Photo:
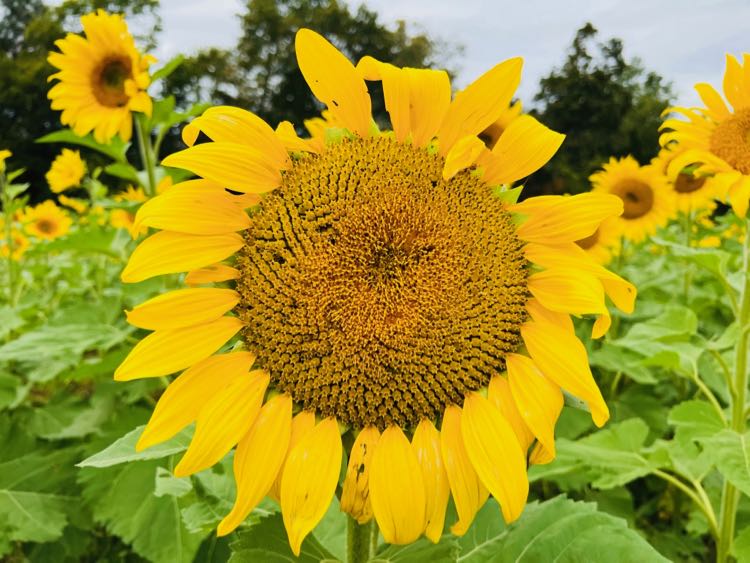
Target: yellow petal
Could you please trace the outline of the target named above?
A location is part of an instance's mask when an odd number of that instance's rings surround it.
[[[194,180],[178,184],[166,192],[145,202],[136,213],[133,228],[137,230],[144,226],[165,230],[185,233],[210,235],[229,233],[246,229],[250,226],[250,220],[246,213],[234,203],[231,195],[218,185],[202,180]]]
[[[170,384],[160,398],[147,425],[136,444],[137,452],[169,439],[197,418],[200,411],[210,399],[235,379],[247,373],[255,359],[254,355],[248,352],[233,352],[209,357],[197,363],[185,371]]]
[[[695,84],[695,88],[704,103],[710,112],[713,119],[717,121],[723,120],[730,116],[729,110],[720,95],[710,84],[704,83]]]
[[[598,316],[592,328],[592,338],[596,339],[600,338],[605,335],[608,331],[611,325],[611,317],[608,312],[606,312]]]
[[[421,469],[425,491],[425,536],[435,544],[439,541],[443,531],[446,511],[450,493],[448,478],[442,458],[440,439],[440,434],[431,421],[424,419],[418,425],[413,436],[412,445]]]
[[[563,395],[559,387],[544,376],[531,359],[525,356],[517,354],[507,354],[506,359],[508,378],[513,399],[527,426],[554,459],[555,452],[554,429],[564,403]]]
[[[365,56],[357,65],[357,70],[367,80],[381,80],[383,88],[386,109],[389,114],[394,134],[398,142],[404,143],[411,130],[410,119],[410,86],[408,77],[405,71],[388,63],[383,63],[369,56]]]
[[[341,467],[342,445],[338,425],[334,418],[329,417],[323,420],[312,430],[291,450],[284,466],[281,484],[281,505],[283,519],[292,551],[299,557],[302,542],[320,521],[328,509],[335,492]]]
[[[320,148],[311,140],[299,138],[293,125],[288,121],[282,121],[277,127],[275,133],[286,149],[295,152],[307,152],[316,153],[320,152]]]
[[[488,497],[488,491],[479,478],[469,458],[465,448],[462,433],[461,408],[452,405],[447,407],[444,413],[440,434],[441,442],[441,452],[458,517],[458,521],[451,527],[451,532],[455,535],[461,536],[468,530],[477,512],[484,504]]]
[[[531,357],[545,376],[555,383],[588,403],[595,424],[600,427],[609,419],[609,410],[592,376],[585,347],[576,336],[552,324],[532,321],[524,324],[521,329],[522,336]]]
[[[750,177],[746,176],[742,176],[739,180],[732,184],[728,191],[729,200],[733,210],[739,218],[745,218],[750,202]]]
[[[308,29],[301,29],[296,33],[295,46],[299,68],[312,92],[319,100],[325,104],[335,119],[348,129],[361,137],[367,137],[372,119],[371,114],[371,102],[365,83],[350,61],[322,36]]]
[[[341,510],[349,514],[361,524],[370,521],[373,515],[369,494],[369,479],[372,457],[380,437],[379,431],[373,426],[369,426],[360,431],[353,444],[349,458],[348,465],[341,496]]]
[[[531,293],[544,307],[553,311],[578,315],[589,314],[600,314],[608,312],[605,305],[604,291],[600,282],[592,274],[573,268],[556,267],[532,274],[528,279],[528,288]]]
[[[410,121],[413,144],[418,147],[423,147],[430,143],[437,133],[451,104],[451,89],[449,75],[443,70],[420,69],[404,68],[409,81],[411,105]]]
[[[543,465],[552,462],[556,457],[544,447],[541,442],[537,442],[532,450],[531,454],[529,457],[529,463],[532,465]]]
[[[543,125],[530,115],[519,115],[509,125],[491,151],[491,157],[487,162],[483,176],[484,181],[490,185],[511,183],[526,177],[533,173],[547,163],[557,151],[566,136],[556,132]]]
[[[256,370],[236,379],[205,403],[198,416],[194,435],[187,450],[174,470],[174,476],[181,477],[201,471],[220,461],[247,432],[259,413],[265,392],[269,382],[269,376],[261,370]]]
[[[263,406],[249,431],[238,443],[233,462],[233,467],[237,490],[235,503],[231,511],[220,523],[217,530],[217,536],[223,536],[231,532],[244,521],[248,515],[266,495],[276,478],[284,460],[291,434],[292,410],[292,401],[289,395],[281,394],[271,399]]]
[[[233,190],[245,193],[266,193],[282,185],[280,169],[271,156],[262,151],[242,144],[225,142],[212,142],[200,144],[172,154],[162,161],[162,165],[188,170],[206,179]]]
[[[194,131],[198,130],[203,131],[209,138],[216,142],[226,142],[246,145],[258,151],[266,153],[277,168],[284,169],[292,164],[284,146],[275,134],[273,129],[262,119],[253,113],[240,108],[228,106],[215,106],[206,110],[203,115],[195,119],[183,129],[183,138],[188,146],[192,146],[197,136]]]
[[[532,431],[526,423],[512,395],[508,378],[498,375],[494,375],[490,380],[488,388],[488,399],[501,413],[511,426],[524,454],[524,456],[534,439],[534,435]]]
[[[480,479],[499,503],[506,523],[516,520],[522,513],[527,500],[529,487],[526,469],[526,458],[515,438],[512,427],[499,410],[493,407],[489,401],[476,392],[470,392],[465,398],[461,419],[462,434],[467,454]]]
[[[231,280],[239,278],[239,270],[223,264],[214,264],[212,265],[190,271],[185,278],[185,283],[192,286]]]
[[[457,95],[449,107],[438,133],[440,154],[445,156],[459,139],[468,135],[476,136],[498,119],[508,105],[519,84],[523,62],[522,58],[513,58],[499,64],[484,74]]]
[[[592,235],[606,218],[620,215],[623,210],[623,203],[619,197],[607,194],[586,193],[573,196],[552,196],[544,199],[544,205],[534,208],[534,197],[513,206],[511,210],[516,213],[529,214],[527,220],[520,225],[517,232],[518,236],[528,242],[555,244],[577,241]]]
[[[153,330],[173,329],[206,323],[217,319],[233,308],[239,301],[239,295],[235,290],[215,288],[202,288],[198,289],[182,289],[163,294],[153,298],[136,307],[131,311],[126,313],[128,322],[136,327]]]
[[[453,177],[456,173],[473,165],[477,160],[480,155],[485,149],[484,143],[477,136],[466,136],[459,140],[451,149],[446,156],[443,171],[443,179],[448,180]]]
[[[234,317],[221,317],[212,322],[182,328],[156,331],[147,336],[135,346],[115,372],[114,379],[118,381],[124,381],[147,377],[157,377],[171,374],[186,368],[206,358],[215,352],[242,328],[242,322]]]
[[[389,426],[383,433],[374,452],[370,474],[370,495],[373,511],[380,530],[385,541],[392,544],[407,544],[416,541],[425,529],[425,492],[421,468],[416,455],[405,435],[398,426]]]
[[[269,494],[273,498],[278,502],[280,501],[281,481],[285,464],[290,452],[307,434],[312,431],[315,426],[315,414],[309,411],[301,411],[292,419],[291,435],[288,446],[281,469],[278,474]]]
[[[195,235],[165,231],[160,231],[143,241],[134,251],[121,275],[122,282],[135,283],[159,275],[183,272],[203,267],[220,261],[232,255],[244,245],[243,237],[235,233],[216,235]]]
[[[538,300],[532,298],[527,301],[526,306],[527,311],[533,320],[548,322],[556,325],[570,332],[574,332],[574,326],[569,314],[549,310],[541,305]]]

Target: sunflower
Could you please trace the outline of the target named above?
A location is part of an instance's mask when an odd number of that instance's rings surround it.
[[[734,211],[738,216],[745,217],[750,199],[750,54],[744,53],[741,64],[732,54],[726,56],[726,67],[723,79],[723,93],[728,105],[714,87],[706,83],[695,84],[695,88],[705,106],[701,108],[686,108],[680,107],[668,108],[667,113],[675,113],[688,119],[671,118],[666,120],[661,127],[668,130],[659,138],[662,146],[675,144],[680,153],[669,166],[669,175],[674,177],[687,167],[693,167],[696,177],[714,176],[720,193],[727,195]]]
[[[595,423],[602,426],[610,414],[590,372],[585,348],[575,335],[570,315],[597,314],[596,336],[608,327],[605,293],[624,311],[632,310],[636,288],[591,260],[574,242],[592,234],[604,219],[623,211],[619,198],[597,194],[531,199],[515,205],[504,201],[501,188],[541,167],[558,148],[563,138],[527,115],[514,119],[479,170],[474,163],[487,149],[477,135],[497,120],[519,84],[522,60],[513,58],[494,67],[453,99],[445,71],[400,68],[365,57],[356,67],[320,35],[303,29],[296,36],[297,61],[305,80],[341,129],[320,143],[298,138],[288,121],[275,131],[253,113],[230,107],[213,107],[183,128],[187,149],[165,158],[164,165],[188,169],[202,178],[180,183],[141,206],[135,224],[161,229],[137,246],[121,276],[125,283],[186,271],[191,285],[227,282],[228,287],[190,287],[155,297],[127,312],[131,325],[153,331],[134,348],[115,372],[116,381],[163,376],[185,370],[167,387],[137,444],[139,450],[161,443],[195,420],[194,438],[173,472],[183,477],[213,466],[236,445],[233,466],[237,489],[234,507],[217,528],[221,536],[237,528],[266,494],[278,499],[292,551],[299,555],[301,543],[323,517],[337,489],[345,445],[349,460],[341,491],[341,508],[362,524],[375,519],[386,542],[404,544],[425,536],[436,542],[441,536],[450,495],[459,515],[451,530],[463,535],[490,493],[499,501],[506,522],[520,517],[528,495],[527,463],[549,462],[555,455],[554,427],[563,404],[562,388],[586,400]],[[373,124],[366,80],[382,81],[393,131],[381,133]],[[201,131],[211,142],[194,144]]]
[[[590,176],[594,193],[617,195],[622,201],[625,209],[618,219],[618,227],[625,238],[639,242],[655,232],[657,228],[665,225],[675,211],[674,197],[667,183],[666,177],[653,165],[641,166],[632,156],[618,159],[613,157],[601,169]]]
[[[599,226],[591,235],[582,239],[576,241],[576,244],[598,263],[604,265],[608,264],[611,260],[613,256],[617,256],[620,252],[621,240],[621,232],[619,226],[619,219],[615,217],[604,220]]]
[[[28,249],[30,245],[29,239],[20,231],[16,229],[12,229],[11,233],[12,243],[12,252],[11,259],[18,261]],[[0,243],[0,256],[7,258],[10,252],[10,248],[6,241],[3,239]]]
[[[24,228],[27,233],[40,239],[53,240],[64,235],[69,231],[72,221],[66,212],[55,204],[53,200],[47,200],[36,206],[27,208],[21,216],[21,222],[24,223]]]
[[[143,55],[138,51],[122,16],[99,11],[80,17],[86,38],[73,34],[69,34],[55,43],[61,52],[51,52],[47,60],[60,71],[50,76],[49,80],[60,80],[48,93],[52,109],[62,110],[61,121],[63,125],[69,125],[77,135],[84,136],[92,131],[97,142],[108,143],[118,132],[121,140],[128,141],[132,134],[132,121],[131,112],[142,112],[150,116],[152,108],[152,102],[146,91],[150,81],[148,69],[155,59],[149,55]]]
[[[688,213],[704,210],[711,210],[715,208],[715,200],[723,199],[724,195],[721,184],[713,177],[695,174],[689,166],[670,175],[669,168],[672,161],[680,154],[673,142],[667,148],[663,148],[651,162],[659,171],[667,177],[668,184],[672,190],[676,209],[681,212]]]
[[[89,205],[88,201],[79,198],[75,198],[69,197],[63,194],[58,195],[58,200],[60,204],[75,211],[79,214],[84,214],[87,210]]]
[[[0,151],[0,173],[4,173],[6,167],[5,162],[8,158],[12,156],[12,152],[8,150],[4,149]]]
[[[86,171],[86,167],[85,162],[81,159],[79,151],[75,151],[68,149],[62,149],[62,153],[55,158],[50,169],[45,176],[50,187],[54,193],[60,193],[71,188],[79,186]]]

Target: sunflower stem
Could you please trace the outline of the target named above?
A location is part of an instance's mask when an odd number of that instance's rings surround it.
[[[156,162],[150,132],[146,130],[145,115],[141,114],[136,114],[135,119],[137,136],[140,154],[143,166],[147,174],[148,181],[145,187],[149,198],[154,197],[156,190],[155,170]]]
[[[12,222],[13,218],[12,199],[7,189],[7,180],[4,172],[0,172],[0,194],[2,198],[5,243],[7,251],[8,281],[8,301],[13,307],[15,304],[15,267],[13,255],[14,253],[14,241],[12,235]]]
[[[693,212],[691,208],[684,216],[685,218],[684,224],[685,236],[685,246],[689,248],[692,246],[692,234]],[[686,265],[684,279],[684,296],[685,304],[689,306],[689,294],[692,277],[692,265],[689,261]]]
[[[738,323],[740,328],[740,334],[735,348],[734,377],[733,384],[730,389],[732,399],[731,412],[731,429],[743,435],[746,429],[745,409],[748,371],[748,345],[750,318],[750,273],[747,269],[750,265],[750,220],[745,220],[745,238],[743,246],[743,258],[742,269],[744,281],[739,303]],[[739,492],[729,481],[725,479],[722,492],[719,542],[717,546],[717,563],[724,563],[728,558],[732,548],[735,530],[736,515],[739,499]]]
[[[352,517],[348,515],[347,522],[347,563],[365,563],[370,560],[372,547],[372,537],[371,539],[373,525],[371,521],[365,524],[360,524]]]

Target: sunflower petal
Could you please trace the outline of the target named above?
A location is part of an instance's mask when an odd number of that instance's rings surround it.
[[[441,441],[441,451],[451,491],[458,515],[458,520],[451,528],[452,534],[460,536],[466,533],[479,509],[484,505],[489,493],[480,480],[468,456],[462,435],[462,429],[461,408],[452,405],[447,407],[444,413],[440,435]]]
[[[493,407],[488,400],[474,391],[466,396],[461,418],[461,430],[467,454],[480,479],[500,504],[504,519],[508,523],[514,521],[521,515],[527,500],[529,487],[526,469],[526,458],[515,438],[512,427],[499,410]]]
[[[217,319],[233,308],[239,302],[239,294],[235,291],[230,289],[210,288],[181,289],[162,294],[145,302],[126,313],[128,322],[132,325],[149,330],[156,330],[173,329],[206,323]]]
[[[326,512],[334,495],[340,471],[342,454],[342,445],[338,425],[334,418],[329,417],[323,420],[312,430],[291,450],[285,464],[282,477],[280,498],[283,519],[292,551],[299,557],[302,542],[320,521]]]
[[[315,428],[315,415],[310,411],[301,411],[292,419],[291,435],[286,453],[284,457],[284,461],[275,481],[269,493],[277,502],[280,500],[281,488],[281,481],[285,465],[289,455],[296,445]]]
[[[461,171],[473,165],[477,160],[486,147],[482,141],[476,136],[466,136],[459,140],[451,149],[446,156],[443,171],[443,179],[447,181]]]
[[[319,149],[313,141],[308,139],[303,139],[299,137],[291,122],[287,121],[281,121],[277,127],[275,133],[287,150],[295,152],[307,152],[316,153],[320,152]]]
[[[370,474],[370,497],[374,515],[385,541],[392,544],[408,544],[417,540],[425,529],[425,493],[422,472],[416,455],[405,435],[398,426],[389,426],[383,433],[374,452]]]
[[[141,242],[132,254],[129,261],[121,275],[122,282],[135,283],[159,275],[183,272],[203,267],[220,261],[234,254],[244,243],[243,237],[235,233],[216,235],[194,235],[164,231],[160,231]]]
[[[365,80],[381,80],[383,88],[386,109],[389,114],[393,131],[398,142],[403,143],[411,131],[410,118],[410,100],[409,81],[405,71],[390,64],[381,62],[369,56],[364,56],[355,67]]]
[[[512,394],[508,378],[500,375],[494,375],[490,380],[488,388],[488,398],[491,404],[493,404],[510,424],[519,443],[524,454],[535,439],[532,431],[526,423]]]
[[[201,410],[210,399],[235,379],[247,373],[254,361],[254,356],[248,352],[236,352],[207,357],[185,371],[169,385],[158,401],[150,419],[136,445],[137,452],[169,439],[197,418]]]
[[[413,144],[418,147],[424,147],[435,137],[451,104],[451,89],[449,75],[443,70],[405,68],[404,71],[409,80],[411,95],[411,110],[410,121]]]
[[[208,266],[191,271],[185,276],[185,284],[192,286],[231,280],[239,278],[239,270],[221,263]]]
[[[534,321],[547,322],[554,324],[570,332],[574,332],[574,326],[571,318],[569,314],[553,311],[552,311],[541,305],[537,299],[532,298],[527,301],[526,306],[527,311]]]
[[[291,435],[292,409],[292,401],[289,395],[281,394],[271,399],[263,406],[249,431],[238,443],[233,463],[233,467],[237,490],[235,503],[231,511],[220,523],[217,530],[217,536],[224,536],[237,528],[264,497],[272,486],[283,463]]]
[[[600,282],[592,274],[570,267],[571,268],[556,267],[532,274],[528,280],[528,288],[532,295],[546,308],[553,311],[578,315],[589,314],[602,314],[607,312],[605,304],[604,291]]]
[[[174,475],[178,477],[188,476],[212,466],[223,458],[239,441],[247,432],[259,413],[265,391],[269,382],[269,376],[261,370],[256,370],[243,377],[237,378],[204,404],[198,416],[194,435],[187,450],[174,470]]]
[[[206,358],[215,352],[241,329],[243,325],[241,321],[234,317],[220,317],[214,321],[198,325],[174,329],[155,331],[140,341],[131,351],[115,372],[114,378],[117,382],[148,377],[158,377],[171,374],[186,368]]]
[[[342,491],[340,505],[341,510],[349,514],[361,524],[369,522],[373,515],[372,507],[369,496],[370,495],[369,484],[372,458],[380,437],[380,432],[373,426],[369,426],[360,431],[352,447]]]
[[[322,36],[308,29],[299,29],[295,39],[295,47],[299,68],[312,92],[318,99],[326,105],[336,121],[340,122],[345,127],[361,137],[367,137],[372,119],[371,114],[371,102],[365,83],[350,61]]]
[[[439,541],[443,531],[446,511],[450,493],[448,478],[442,458],[440,442],[440,434],[431,421],[424,419],[418,425],[413,436],[412,445],[422,472],[426,500],[425,511],[425,536],[435,544]]]

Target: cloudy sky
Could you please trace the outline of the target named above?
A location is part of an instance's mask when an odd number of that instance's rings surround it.
[[[364,0],[366,5],[380,14],[383,21],[392,22],[402,19],[410,23],[413,30],[424,30],[431,35],[464,47],[463,55],[451,63],[459,70],[457,87],[463,86],[500,60],[519,55],[526,59],[519,97],[526,103],[530,102],[537,87],[539,78],[560,64],[576,30],[588,20],[599,29],[602,38],[617,37],[623,38],[627,57],[640,57],[646,66],[672,81],[680,104],[697,105],[698,99],[691,88],[695,82],[704,81],[720,85],[725,53],[739,54],[750,49],[750,0],[525,0],[521,2],[504,0]],[[158,55],[163,61],[179,52],[189,52],[208,46],[232,47],[241,31],[236,15],[245,3],[239,0],[161,0],[164,28]],[[353,7],[363,2],[348,0]]]

